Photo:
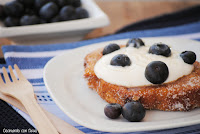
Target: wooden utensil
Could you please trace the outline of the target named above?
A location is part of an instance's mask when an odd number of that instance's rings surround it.
[[[2,78],[0,78],[0,91],[5,94],[13,97],[20,101],[24,106],[28,112],[32,119],[34,123],[40,134],[58,134],[58,131],[47,117],[41,108],[36,101],[34,96],[33,87],[23,75],[16,64],[14,67],[17,73],[19,80],[18,80],[13,72],[12,68],[13,67],[9,66],[10,74],[12,79],[12,83],[9,77],[5,67],[2,68],[5,82],[5,84]]]
[[[62,134],[67,134],[65,133],[74,134],[84,134],[83,132],[78,129],[77,129],[66,122],[57,117],[49,112],[42,108],[42,109],[53,124],[56,128],[59,133]],[[24,112],[28,114],[28,113],[24,107],[19,101],[12,97],[5,95],[0,92],[0,99],[1,99],[10,104],[14,106]]]

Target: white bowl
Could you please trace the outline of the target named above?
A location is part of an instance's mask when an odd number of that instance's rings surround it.
[[[80,40],[88,33],[93,29],[105,26],[109,24],[109,19],[105,13],[101,10],[93,0],[81,0],[82,2],[82,6],[88,11],[90,16],[89,18],[76,20],[59,22],[55,23],[51,23],[34,25],[25,26],[9,27],[4,27],[2,23],[0,23],[0,38],[6,37],[12,40],[17,44],[43,44],[56,43],[69,42],[78,41]],[[0,0],[0,4],[4,4],[9,1],[12,1],[10,0]]]

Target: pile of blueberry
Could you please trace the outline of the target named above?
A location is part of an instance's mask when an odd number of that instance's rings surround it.
[[[37,24],[50,23],[64,21],[87,18],[89,17],[87,10],[81,7],[81,1],[79,0],[15,0],[0,6],[0,20],[2,20],[3,21],[5,26],[8,27],[17,26],[32,25]]]
[[[164,62],[160,61],[151,61],[147,66],[144,73],[147,80],[152,83],[155,84],[162,84],[167,79],[169,75],[169,71],[167,66]],[[159,55],[167,57],[170,57],[171,55],[171,50],[169,46],[165,44],[161,43],[156,43],[150,47],[148,53],[151,54]],[[131,65],[131,61],[129,57],[127,55],[123,54],[118,54],[112,58],[110,64],[114,66],[123,66],[121,67],[129,66]],[[190,51],[185,51],[180,54],[180,56],[186,64],[193,64],[196,60],[196,55],[194,52]],[[126,47],[133,47],[138,49],[141,47],[145,46],[144,42],[139,38],[132,38],[134,39],[130,39],[126,45]],[[120,46],[116,44],[109,44],[109,45],[105,47],[103,51],[103,55],[105,55],[113,52],[120,49]]]
[[[122,113],[122,116],[126,119],[131,122],[138,122],[140,121],[145,117],[146,111],[142,104],[141,103],[137,101],[132,101],[134,102],[129,102],[124,105],[123,107],[119,104],[115,103],[107,104],[104,109],[104,112],[107,117],[111,119],[115,119],[119,117]]]

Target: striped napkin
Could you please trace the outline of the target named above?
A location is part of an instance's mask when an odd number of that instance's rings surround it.
[[[94,130],[89,129],[74,122],[58,108],[48,93],[44,84],[43,77],[43,70],[46,63],[53,57],[65,52],[67,50],[72,49],[83,46],[90,45],[101,42],[108,41],[138,37],[156,37],[160,36],[164,37],[181,38],[187,39],[200,40],[200,22],[193,22],[195,23],[186,24],[179,26],[163,28],[158,29],[130,32],[124,33],[108,36],[101,38],[84,41],[72,43],[62,44],[46,45],[20,46],[3,46],[2,49],[4,53],[5,58],[7,65],[0,65],[0,67],[4,66],[17,64],[22,71],[26,78],[30,81],[34,88],[35,94],[36,94],[38,103],[47,110],[72,125],[84,132],[90,134],[98,133],[102,134],[107,132],[101,132]],[[157,134],[178,133],[176,134],[200,133],[200,124],[196,125],[186,127],[164,130],[145,132],[136,132],[139,133],[153,133]],[[30,124],[34,125],[29,116],[24,113],[17,108],[13,107],[16,111],[24,117]],[[136,134],[134,132],[130,134]]]

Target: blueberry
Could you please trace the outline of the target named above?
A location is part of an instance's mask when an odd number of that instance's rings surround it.
[[[0,5],[0,19],[4,19],[5,16],[4,7],[3,5]]]
[[[35,4],[34,4],[37,10],[38,8],[38,10],[47,3],[50,1],[48,0],[35,0]]]
[[[78,19],[88,18],[89,16],[89,12],[88,14],[87,10],[83,9],[85,8],[79,7],[77,8],[76,9],[76,14]]]
[[[20,25],[23,25],[21,26],[26,25],[30,25],[39,24],[40,22],[39,16],[38,18],[36,15],[24,15],[20,20]]]
[[[196,60],[196,54],[194,52],[190,51],[185,51],[180,54],[180,55],[184,62],[189,64],[193,64]]]
[[[131,65],[131,61],[130,61],[129,57],[123,54],[119,54],[115,56],[114,56],[111,61],[110,64],[114,66],[123,66],[121,67],[130,66]]]
[[[61,7],[63,7],[67,5],[71,5],[73,1],[74,0],[58,0],[58,5]]]
[[[50,22],[41,18],[40,19],[40,24],[43,24],[48,23]]]
[[[71,6],[64,6],[60,11],[60,15],[59,13],[61,20],[66,21],[76,19],[74,17],[75,13],[75,9]]]
[[[25,6],[23,7],[33,7],[35,2],[35,0],[16,0],[19,2]]]
[[[171,54],[171,49],[168,47],[169,46],[161,43],[156,44],[152,45],[149,49],[149,53],[156,54],[157,55],[161,55],[167,57],[169,57]]]
[[[58,0],[50,0],[50,2],[54,2],[55,4],[59,6],[58,4]]]
[[[16,1],[12,1],[10,2],[5,4],[4,9],[5,12],[7,16],[18,17],[22,16],[24,11],[24,8],[22,4]]]
[[[144,42],[139,38],[135,38],[131,39],[127,42],[126,47],[131,47],[140,48],[141,46],[145,46]]]
[[[81,1],[79,0],[73,0],[72,2],[72,6],[75,7],[80,7],[81,5]]]
[[[113,52],[120,49],[120,46],[116,44],[112,43],[108,45],[104,48],[103,53],[103,55],[105,55]]]
[[[52,19],[52,18],[58,14],[59,10],[58,6],[54,3],[52,2],[48,2],[50,3],[45,4],[40,10],[39,14],[41,18],[48,20]]]
[[[24,14],[31,15],[36,15],[37,13],[37,11],[35,9],[31,8],[27,8],[26,7],[25,12]]]
[[[59,15],[58,15],[53,18],[51,20],[52,24],[54,22],[60,22],[61,20]]]
[[[20,23],[18,18],[11,17],[7,17],[4,21],[5,26],[8,27],[19,26]]]
[[[134,101],[136,102],[129,102],[124,105],[122,109],[122,114],[124,118],[131,122],[138,122],[140,121],[145,117],[146,111],[142,104],[140,102]]]
[[[107,104],[104,109],[104,112],[107,117],[111,119],[115,119],[119,117],[121,114],[121,112],[122,108],[120,104],[112,103],[111,104]]]
[[[145,76],[148,81],[154,84],[160,84],[162,83],[168,78],[169,72],[167,65],[164,62],[160,61],[152,61],[154,62],[150,62],[147,66],[145,70]]]

